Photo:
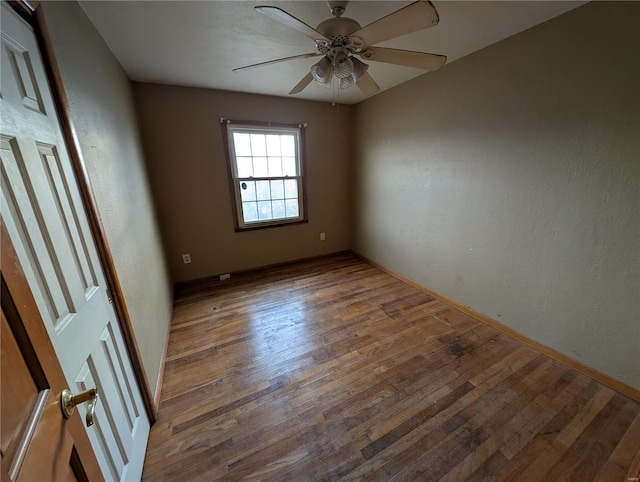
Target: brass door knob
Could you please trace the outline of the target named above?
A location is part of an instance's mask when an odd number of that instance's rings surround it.
[[[94,418],[95,408],[98,398],[98,392],[96,388],[92,388],[75,395],[68,389],[63,389],[61,396],[61,406],[64,417],[69,418],[74,412],[76,405],[86,402],[88,402],[86,417],[86,426],[89,427],[94,424]]]

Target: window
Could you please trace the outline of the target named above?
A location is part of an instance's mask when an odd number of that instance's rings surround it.
[[[304,126],[300,125],[251,122],[222,119],[223,131],[226,147],[236,227],[236,231],[243,230],[306,222],[305,184],[304,179]]]

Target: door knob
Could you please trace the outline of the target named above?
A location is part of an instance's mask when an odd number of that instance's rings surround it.
[[[61,396],[61,407],[65,418],[69,418],[74,412],[76,405],[86,402],[88,402],[86,417],[86,426],[89,427],[94,424],[94,418],[95,408],[98,398],[98,392],[96,388],[91,388],[75,395],[68,389],[63,389]]]

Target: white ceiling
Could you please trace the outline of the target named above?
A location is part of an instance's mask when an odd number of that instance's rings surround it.
[[[237,67],[315,51],[313,40],[253,10],[254,5],[273,5],[281,8],[315,28],[322,21],[332,16],[325,1],[237,1],[80,1],[81,5],[131,79],[139,81],[285,96],[309,70],[317,58],[296,60],[236,73],[231,70]],[[378,45],[447,55],[447,64],[469,54],[586,3],[582,1],[477,1],[433,1],[440,16],[440,23],[435,27],[403,36]],[[343,16],[353,18],[364,26],[410,3],[406,1],[350,1]],[[420,75],[439,75],[412,68],[379,63],[371,61],[369,71],[383,91]],[[331,102],[334,95],[339,103],[354,104],[364,99],[357,87],[333,92],[312,82],[297,98]]]

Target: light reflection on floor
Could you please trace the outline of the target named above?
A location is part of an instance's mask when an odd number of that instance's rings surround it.
[[[308,328],[309,319],[307,311],[307,302],[303,299],[292,299],[280,296],[276,297],[269,296],[255,306],[255,310],[248,315],[248,330],[251,336],[248,345],[253,351],[251,357],[256,366],[255,368],[265,370],[265,376],[271,379],[280,375],[277,364],[287,358],[291,358],[298,353],[304,353],[309,351],[309,346],[315,344]]]
[[[310,319],[307,315],[307,305],[304,299],[293,299],[281,296],[276,297],[269,295],[255,306],[255,310],[247,315],[247,330],[250,334],[250,338],[246,344],[249,360],[245,366],[246,371],[260,372],[260,378],[272,385],[284,382],[285,378],[289,378],[291,374],[292,364],[283,362],[310,351],[309,347],[315,344],[309,328]],[[275,424],[290,417],[295,413],[295,409],[287,402],[288,397],[279,397],[271,403],[271,410],[262,416],[268,417]],[[278,403],[279,398],[283,403]]]

